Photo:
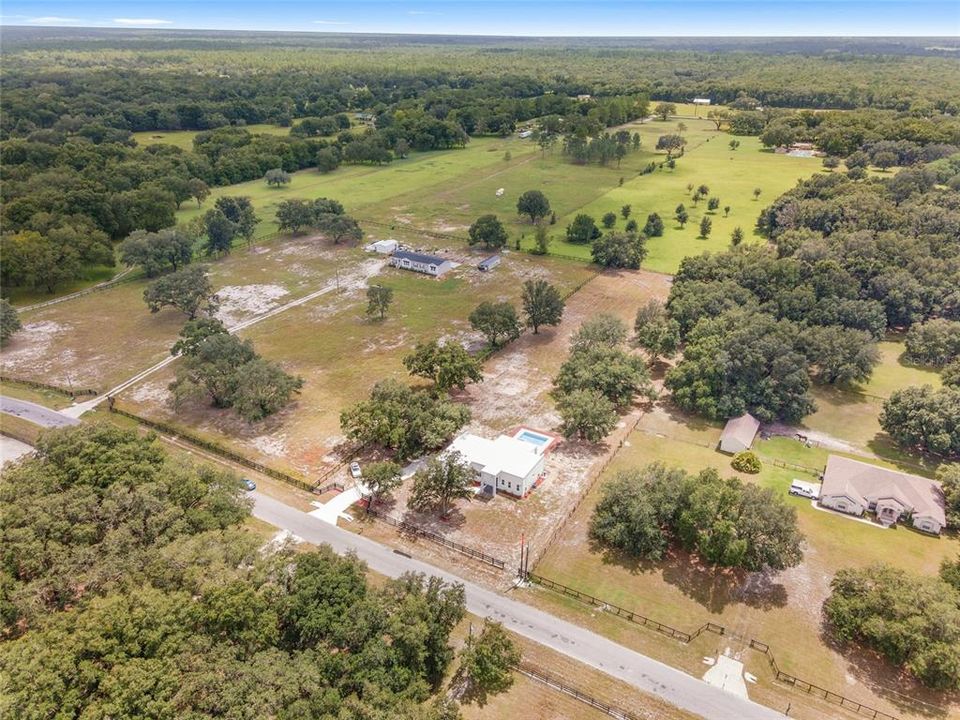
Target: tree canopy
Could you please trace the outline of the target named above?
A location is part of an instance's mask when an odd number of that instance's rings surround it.
[[[594,511],[590,526],[591,537],[605,545],[639,557],[660,560],[674,541],[689,552],[696,552],[706,563],[756,571],[768,568],[780,570],[799,564],[802,558],[801,547],[803,537],[797,527],[796,512],[770,489],[743,483],[736,478],[722,479],[713,467],[692,476],[682,470],[655,463],[642,468],[622,472],[602,487],[602,496]]]
[[[238,476],[168,455],[157,438],[106,424],[88,424],[43,434],[36,456],[4,470],[0,524],[5,540],[0,558],[4,641],[0,646],[6,709],[16,717],[39,718],[66,713],[78,717],[336,717],[349,720],[389,717],[448,720],[457,716],[456,705],[434,696],[453,657],[449,636],[465,612],[463,587],[416,574],[370,585],[363,564],[353,557],[338,558],[326,545],[304,553],[283,545],[267,545],[240,526],[250,510]]]
[[[470,412],[466,407],[435,396],[425,391],[416,391],[394,379],[379,381],[374,387],[369,398],[343,411],[340,416],[340,426],[348,438],[364,443],[373,443],[394,451],[400,461],[415,457],[429,450],[439,449],[469,420]]]
[[[824,611],[837,637],[844,642],[859,641],[877,650],[892,663],[907,670],[925,685],[939,689],[960,689],[960,592],[943,579],[907,572],[885,564],[878,564],[866,568],[839,570],[831,582],[832,593],[824,605]]]

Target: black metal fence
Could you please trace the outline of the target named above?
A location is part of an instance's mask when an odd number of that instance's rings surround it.
[[[649,628],[686,644],[706,632],[722,636],[729,636],[742,642],[750,648],[758,651],[766,657],[777,681],[791,686],[803,692],[874,720],[900,720],[897,717],[785,672],[779,666],[769,645],[756,639],[743,637],[723,626],[710,622],[705,623],[692,632],[686,632],[647,617],[637,612],[620,607],[615,604],[536,574],[527,572],[523,575],[525,579],[545,588],[594,607],[600,608],[630,622]]]
[[[430,541],[448,548],[502,570],[506,568],[505,561],[466,545],[452,541],[441,535],[404,520],[391,516],[375,509],[369,509],[369,513],[377,519],[398,528],[401,532],[424,538]]]
[[[601,607],[629,621],[652,629],[667,636],[685,643],[688,643],[696,636],[652,619],[636,612],[628,610],[617,605],[536,574],[527,572],[524,578],[548,589],[592,606]]]
[[[622,720],[641,720],[639,717],[623,709],[600,700],[567,683],[561,679],[531,665],[526,663],[513,667],[516,671],[525,676],[559,691],[612,717]]]

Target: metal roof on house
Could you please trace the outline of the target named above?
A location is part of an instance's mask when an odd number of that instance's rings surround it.
[[[542,455],[535,445],[509,436],[501,435],[492,440],[469,433],[463,433],[452,441],[446,452],[459,452],[464,461],[484,467],[485,471],[495,476],[502,472],[521,478],[527,478],[542,459]]]
[[[393,257],[403,259],[407,259],[413,262],[440,265],[449,261],[444,258],[425,254],[399,250],[393,253]]]
[[[868,498],[883,499],[894,499],[905,508],[911,508],[913,515],[934,518],[941,526],[945,525],[945,503],[940,484],[935,481],[835,455],[829,455],[821,488],[821,496],[840,495],[845,496],[865,507],[869,505]]]
[[[728,420],[721,435],[720,442],[730,439],[736,439],[746,447],[750,447],[756,435],[760,425],[758,420],[748,413],[736,418],[732,418]]]

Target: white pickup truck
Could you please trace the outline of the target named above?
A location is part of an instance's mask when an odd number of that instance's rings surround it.
[[[820,494],[820,484],[801,481],[794,479],[789,489],[790,494],[811,499],[818,499]]]

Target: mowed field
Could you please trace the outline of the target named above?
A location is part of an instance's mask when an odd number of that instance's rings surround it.
[[[148,146],[154,144],[161,144],[172,145],[188,151],[193,151],[193,140],[202,131],[188,130],[164,131],[145,131],[131,133],[138,146]],[[282,136],[290,135],[290,127],[284,127],[268,124],[252,124],[239,127],[253,134],[266,134]]]
[[[390,220],[422,229],[430,229],[409,217],[395,218],[368,210],[372,206],[390,202],[392,198],[412,191],[428,197],[476,176],[485,176],[524,162],[537,149],[533,144],[512,138],[475,138],[463,149],[411,154],[408,158],[383,165],[345,165],[326,175],[312,169],[292,173],[292,182],[282,187],[268,187],[262,179],[212,189],[211,195],[200,208],[185,203],[177,215],[178,222],[204,214],[221,195],[250,197],[262,222],[257,227],[258,236],[276,231],[275,215],[277,203],[287,199],[310,199],[325,197],[336,199],[343,203],[347,211],[359,219]],[[503,157],[509,149],[512,159],[506,162]]]
[[[177,219],[185,221],[204,213],[220,195],[243,195],[251,198],[261,219],[256,232],[262,236],[276,231],[274,218],[277,204],[284,199],[328,197],[341,201],[353,216],[399,228],[463,235],[477,216],[493,212],[506,223],[512,244],[519,240],[523,248],[532,247],[534,226],[516,212],[516,200],[525,190],[538,189],[546,194],[558,219],[550,228],[551,252],[589,258],[590,247],[565,242],[565,227],[578,212],[588,212],[598,221],[608,210],[619,214],[616,228],[624,226],[619,209],[628,203],[641,228],[648,214],[656,211],[664,220],[667,229],[662,237],[650,239],[646,268],[673,273],[684,256],[727,247],[732,229],[740,225],[750,240],[757,215],[767,202],[820,169],[819,159],[790,157],[762,150],[757,138],[738,138],[742,144],[735,152],[728,148],[729,136],[704,119],[687,118],[633,123],[624,127],[642,136],[641,150],[629,153],[620,165],[573,165],[557,146],[543,153],[530,138],[475,138],[463,149],[414,154],[383,166],[344,166],[326,175],[311,169],[294,173],[290,185],[270,189],[262,179],[215,189],[201,209],[186,202]],[[643,176],[641,172],[648,163],[664,161],[665,154],[654,150],[658,136],[676,132],[679,121],[685,123],[686,152],[673,171],[664,168]],[[687,185],[706,184],[721,201],[720,210],[710,214],[714,228],[708,239],[698,238],[700,218],[707,212],[705,199],[694,208]],[[677,204],[684,203],[690,214],[690,222],[682,229],[672,219]],[[754,200],[753,189],[763,190],[759,200]],[[727,218],[721,208],[732,207]]]
[[[959,699],[923,689],[897,675],[890,666],[866,652],[835,647],[822,621],[821,608],[835,570],[884,561],[911,572],[935,575],[943,558],[955,557],[960,548],[957,536],[929,537],[903,527],[884,529],[813,507],[809,501],[786,494],[792,479],[816,481],[812,473],[774,466],[775,460],[821,470],[830,452],[929,476],[934,468],[913,465],[910,458],[892,452],[886,459],[863,457],[885,443],[873,428],[876,422],[837,413],[834,408],[870,402],[877,413],[883,401],[849,391],[832,406],[823,406],[804,426],[821,429],[836,424],[836,435],[828,435],[820,446],[808,447],[790,437],[758,438],[754,448],[765,463],[761,473],[752,477],[732,471],[728,457],[715,450],[723,426],[691,417],[662,402],[643,417],[610,466],[538,566],[538,573],[688,632],[710,620],[746,637],[770,643],[781,669],[875,707],[902,717],[922,716],[931,711],[924,702],[960,711]],[[589,521],[604,482],[620,471],[657,461],[693,472],[710,467],[772,489],[797,510],[800,527],[807,539],[802,565],[780,573],[749,573],[715,570],[700,566],[689,556],[677,550],[661,563],[640,562],[594,545],[588,536]],[[624,642],[632,642],[657,656],[697,673],[702,646],[688,648],[621,621],[593,619],[597,614],[537,591],[538,601],[577,617]],[[883,362],[864,391],[881,392],[934,379],[929,371],[901,364],[902,343],[893,339],[881,344]],[[731,639],[713,637],[714,652],[732,648],[760,680],[757,697],[787,697],[770,686],[771,675],[761,654],[747,650]],[[810,717],[830,717],[811,711]]]

